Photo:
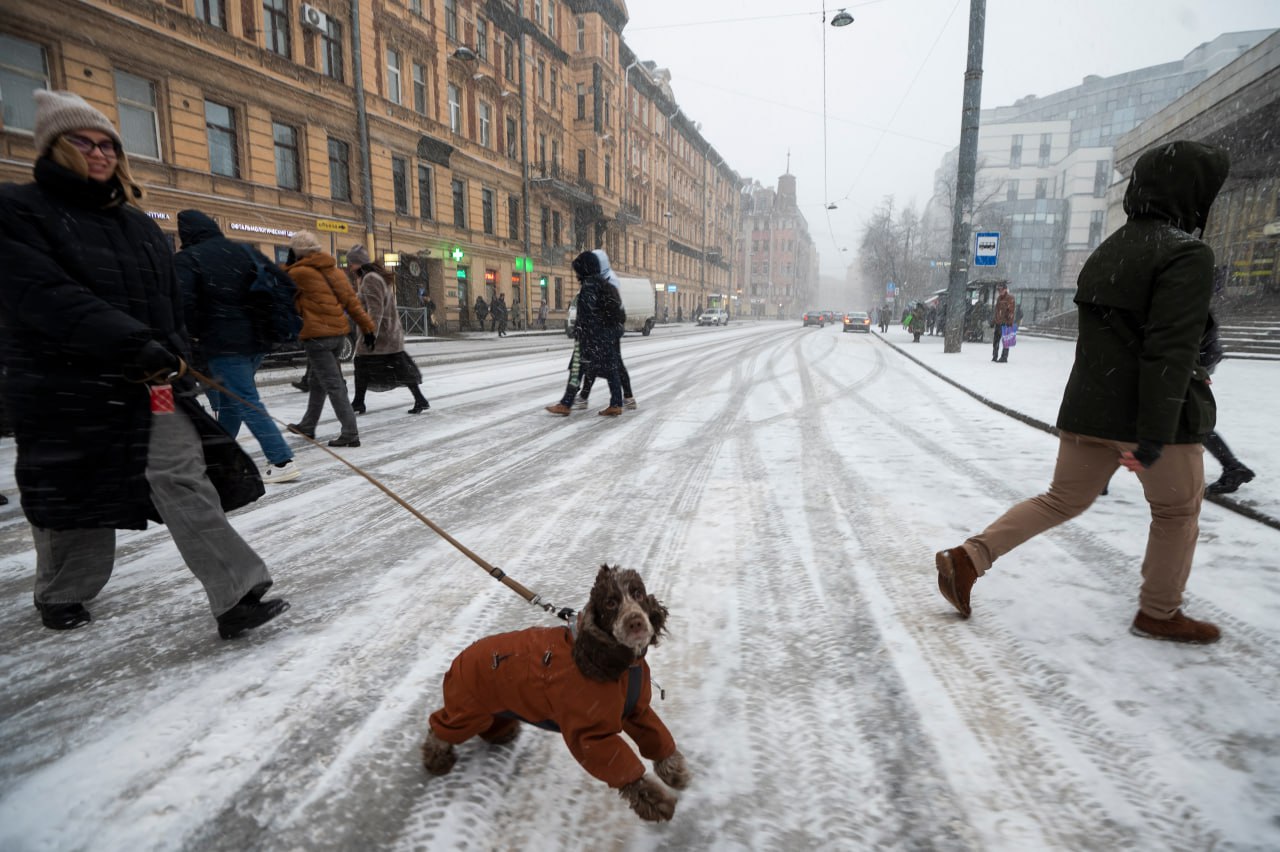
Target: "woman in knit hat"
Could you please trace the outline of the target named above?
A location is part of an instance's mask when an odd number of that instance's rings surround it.
[[[302,419],[288,427],[291,431],[314,439],[316,427],[328,399],[341,425],[340,435],[329,442],[332,447],[360,447],[360,441],[356,419],[342,374],[339,354],[350,328],[349,317],[363,330],[363,346],[371,350],[376,343],[376,328],[334,258],[323,250],[314,231],[301,230],[293,235],[289,246],[298,260],[285,268],[297,286],[297,308],[304,322],[299,338],[308,357],[309,377],[308,404]]]
[[[143,193],[131,176],[119,133],[105,115],[71,92],[37,90],[34,136],[38,154],[32,184],[0,186],[0,249],[6,259],[5,287],[0,288],[0,309],[6,317],[5,354],[8,371],[4,389],[18,447],[16,473],[24,513],[31,524],[37,557],[34,599],[45,627],[67,631],[92,620],[84,605],[104,588],[115,564],[115,529],[145,529],[149,520],[165,522],[186,564],[204,586],[220,635],[226,639],[267,622],[288,608],[286,600],[261,600],[273,582],[262,559],[239,537],[226,518],[220,493],[208,478],[201,438],[194,423],[207,421],[185,372],[190,350],[171,252],[160,230],[136,204]],[[247,457],[240,492],[228,503],[231,509],[257,498],[263,487]]]
[[[376,325],[374,348],[357,347],[354,361],[355,383],[355,397],[351,404],[358,415],[366,412],[365,397],[367,391],[382,392],[403,386],[410,390],[415,405],[406,413],[419,414],[429,409],[429,402],[420,391],[421,375],[416,364],[404,350],[404,333],[399,319],[394,288],[386,281],[384,268],[371,260],[367,249],[361,244],[356,244],[347,253],[348,269],[356,282],[359,300]]]

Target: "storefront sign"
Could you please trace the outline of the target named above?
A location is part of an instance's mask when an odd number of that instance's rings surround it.
[[[259,225],[230,222],[228,226],[230,230],[288,238],[292,236],[294,232],[290,230],[270,227]]]
[[[169,221],[173,218],[170,214],[156,211],[155,211],[146,211],[148,216],[154,220]]]
[[[345,234],[349,232],[349,227],[348,223],[333,220],[317,219],[315,225],[317,231],[333,233],[338,233]]]

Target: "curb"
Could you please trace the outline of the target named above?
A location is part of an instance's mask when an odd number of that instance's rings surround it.
[[[969,395],[981,403],[998,412],[1052,435],[1058,435],[1057,427],[996,402],[974,391],[926,364],[877,332],[871,332],[883,343],[927,372]],[[1250,519],[1280,531],[1280,520],[1272,516],[1224,495],[1210,495],[1206,494],[1203,499]]]

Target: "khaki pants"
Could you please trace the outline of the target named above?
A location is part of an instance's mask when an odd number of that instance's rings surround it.
[[[1194,555],[1204,486],[1203,449],[1200,444],[1169,444],[1153,467],[1137,474],[1152,512],[1142,570],[1143,581],[1138,601],[1142,612],[1153,618],[1168,619],[1179,609]],[[1119,452],[1136,448],[1134,444],[1063,432],[1060,437],[1060,447],[1053,479],[1047,492],[1016,505],[980,533],[963,543],[979,575],[984,574],[994,561],[1036,535],[1086,511],[1118,468]]]

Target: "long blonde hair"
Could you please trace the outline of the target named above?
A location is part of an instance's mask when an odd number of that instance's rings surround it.
[[[89,179],[89,167],[84,155],[61,135],[50,145],[49,155],[53,161],[84,179]],[[138,204],[145,196],[144,188],[132,177],[126,154],[121,150],[117,152],[114,176],[119,179],[123,189],[123,203]]]

